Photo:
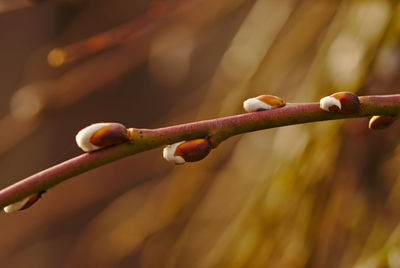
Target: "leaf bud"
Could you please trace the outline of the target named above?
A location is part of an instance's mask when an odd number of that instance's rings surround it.
[[[34,204],[37,200],[39,200],[44,191],[40,191],[42,192],[35,193],[27,197],[26,197],[21,200],[11,204],[3,208],[3,210],[7,213],[11,213],[17,211],[23,210],[28,208]]]
[[[129,135],[128,129],[124,125],[117,123],[95,123],[79,131],[76,137],[76,143],[83,151],[88,152],[119,144],[126,142],[130,140]]]
[[[360,103],[357,95],[354,94],[350,92],[338,92],[326,97],[325,97],[320,100],[320,108],[325,111],[330,112],[353,113],[355,113],[359,111],[360,107]]]
[[[243,103],[243,107],[246,112],[253,112],[267,110],[282,107],[286,105],[285,101],[283,99],[276,96],[270,95],[261,95],[254,98],[250,98],[244,101]]]
[[[371,129],[377,130],[382,129],[389,127],[395,120],[395,117],[393,116],[379,115],[377,115],[370,118],[368,127]]]
[[[200,160],[204,158],[208,155],[211,150],[211,145],[208,139],[200,138],[202,139],[196,139],[187,141],[183,141],[175,143],[171,145],[166,146],[163,150],[163,156],[167,161],[172,162],[176,164],[183,164],[186,162],[195,162]]]

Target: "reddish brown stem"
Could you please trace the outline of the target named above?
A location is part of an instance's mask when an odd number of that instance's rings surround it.
[[[44,191],[67,179],[124,157],[155,148],[180,141],[207,137],[211,140],[213,147],[217,147],[222,141],[232,136],[254,131],[282,126],[328,120],[371,116],[376,115],[400,115],[400,94],[395,95],[377,96],[368,96],[360,97],[361,108],[358,112],[349,114],[335,113],[326,112],[320,109],[319,103],[310,103],[290,104],[281,108],[259,112],[249,113],[167,127],[155,129],[133,129],[132,134],[134,142],[119,145],[90,153],[83,154],[33,175],[10,186],[0,191],[0,206],[3,207],[19,200],[31,194]]]

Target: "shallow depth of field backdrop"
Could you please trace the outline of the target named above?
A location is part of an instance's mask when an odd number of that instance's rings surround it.
[[[351,91],[359,95],[399,93],[400,78],[400,7],[397,1],[373,0],[360,1],[316,0],[130,0],[54,1],[0,0],[0,186],[4,187],[25,177],[81,153],[74,142],[75,133],[89,124],[103,121],[120,122],[130,127],[151,128],[242,113],[242,100],[261,94],[279,95],[289,102],[313,102],[336,91]],[[200,162],[176,166],[162,160],[162,149],[146,152],[112,163],[69,180],[48,191],[38,203],[24,211],[0,216],[0,267],[324,267],[400,267],[400,123],[381,131],[368,131],[366,118],[299,125],[251,133],[229,139]],[[75,44],[66,55],[63,50],[50,50]],[[84,40],[107,30],[108,34]]]

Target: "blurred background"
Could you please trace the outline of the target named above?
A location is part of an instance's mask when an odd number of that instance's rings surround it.
[[[282,96],[287,102],[313,102],[336,91],[351,91],[360,95],[397,93],[400,81],[400,7],[398,1],[372,0],[358,1],[340,0],[148,0],[144,1],[108,0],[0,0],[0,186],[5,187],[23,178],[82,153],[74,143],[75,133],[89,124],[103,121],[120,122],[130,127],[152,128],[242,113],[242,100],[262,94]],[[400,127],[398,123],[383,131],[370,131],[367,127],[368,118],[292,126],[246,134],[227,140],[202,161],[177,167],[163,161],[161,148],[118,161],[68,180],[47,192],[39,202],[27,210],[11,214],[0,213],[0,267],[369,267],[400,267]]]

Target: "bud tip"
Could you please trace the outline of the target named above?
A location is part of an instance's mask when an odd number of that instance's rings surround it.
[[[320,100],[320,108],[325,111],[331,112],[332,111],[340,111],[341,109],[341,104],[339,100],[331,96],[326,96]]]
[[[186,162],[183,158],[182,156],[176,155],[175,154],[176,150],[179,145],[184,143],[186,141],[180,141],[182,142],[178,142],[171,145],[167,145],[163,150],[163,158],[169,162],[173,162],[176,164],[183,164]]]

